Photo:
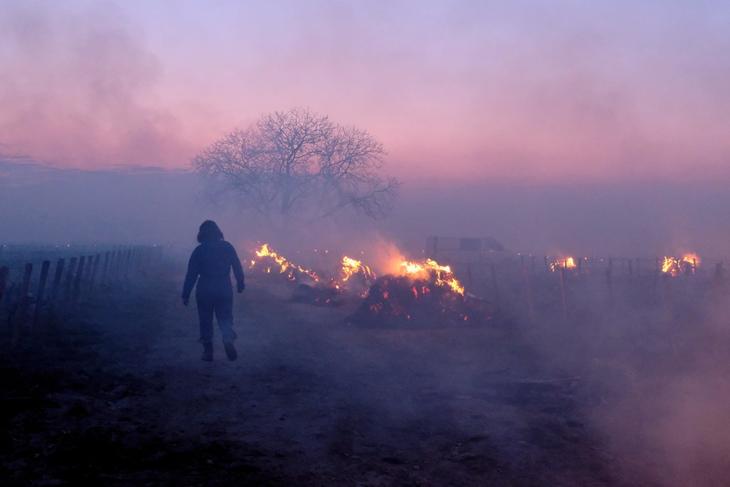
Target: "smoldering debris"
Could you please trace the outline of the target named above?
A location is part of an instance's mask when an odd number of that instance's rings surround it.
[[[482,324],[491,319],[491,314],[484,301],[474,296],[464,296],[445,286],[440,286],[426,279],[413,279],[408,276],[397,276],[387,275],[377,279],[354,314],[348,318],[348,321],[361,326],[380,327],[400,327],[404,326],[433,327]]]

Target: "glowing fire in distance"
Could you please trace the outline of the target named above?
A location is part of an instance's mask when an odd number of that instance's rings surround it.
[[[454,292],[464,297],[465,291],[464,286],[456,279],[449,265],[442,265],[432,259],[427,259],[423,262],[416,262],[405,260],[401,260],[399,267],[401,275],[407,276],[413,279],[433,280],[434,284],[438,286],[448,287]]]
[[[376,276],[369,266],[365,265],[360,261],[344,255],[341,262],[341,281],[342,283],[346,282],[354,275],[361,273],[367,281],[375,280]]]
[[[575,269],[577,266],[575,259],[569,256],[564,258],[555,260],[549,263],[548,267],[551,272],[554,272],[560,269]]]
[[[319,276],[312,270],[291,262],[286,258],[282,256],[272,249],[270,247],[268,243],[265,243],[255,250],[255,258],[250,261],[250,268],[254,268],[259,263],[267,259],[278,266],[278,274],[285,274],[288,279],[293,281],[296,280],[296,272],[304,274],[316,282],[320,280]],[[272,267],[267,265],[264,272],[271,273]]]
[[[701,261],[700,257],[694,253],[686,253],[680,258],[669,256],[664,256],[662,261],[661,272],[667,275],[674,277],[678,276],[684,268],[690,272],[695,272]]]

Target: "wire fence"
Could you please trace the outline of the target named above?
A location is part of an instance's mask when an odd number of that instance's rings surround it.
[[[481,259],[468,262],[452,260],[448,255],[438,254],[439,262],[450,264],[468,292],[492,302],[497,309],[508,310],[531,320],[556,313],[564,318],[579,316],[588,309],[610,311],[620,307],[643,308],[662,307],[683,301],[728,294],[727,277],[723,262],[719,260],[707,261],[655,258],[579,257],[574,258],[497,253],[493,253]]]
[[[121,282],[129,282],[134,277],[151,275],[162,261],[163,251],[160,246],[120,246],[104,249],[100,247],[14,247],[4,246],[0,256],[0,311],[5,316],[11,343],[16,346],[24,334],[31,334],[40,323],[61,313],[71,314],[78,310],[79,305],[107,291]]]

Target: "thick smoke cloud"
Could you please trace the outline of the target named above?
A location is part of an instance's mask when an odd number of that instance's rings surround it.
[[[4,153],[26,154],[52,163],[75,166],[144,165],[185,164],[185,144],[180,138],[178,121],[172,113],[159,107],[155,101],[156,86],[162,67],[158,59],[147,49],[142,32],[129,21],[124,12],[113,4],[103,3],[80,6],[72,3],[5,1],[0,11],[0,64],[4,65],[0,81],[0,140]]]
[[[89,167],[112,164],[185,166],[198,150],[234,127],[246,125],[262,113],[301,105],[371,131],[388,149],[391,172],[405,180],[423,179],[455,181],[469,179],[563,183],[595,181],[647,184],[728,177],[726,127],[730,101],[723,83],[730,69],[724,55],[730,45],[724,22],[730,13],[724,2],[509,2],[437,1],[364,4],[353,2],[218,3],[214,8],[195,3],[126,2],[115,5],[73,0],[62,4],[5,1],[1,15],[0,57],[9,74],[0,81],[4,110],[0,116],[5,152],[24,153],[53,162]]]

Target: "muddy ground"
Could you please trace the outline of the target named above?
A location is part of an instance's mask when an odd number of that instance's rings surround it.
[[[3,485],[77,485],[91,481],[99,485],[399,485],[648,485],[612,448],[604,432],[591,419],[593,409],[603,401],[601,389],[580,367],[568,369],[547,356],[526,337],[525,326],[497,316],[486,325],[423,329],[372,329],[345,324],[354,307],[324,308],[289,301],[290,289],[252,279],[244,295],[235,297],[239,360],[228,362],[218,342],[213,363],[201,362],[194,303],[187,309],[179,302],[179,283],[175,275],[135,288],[121,289],[85,304],[78,313],[38,330],[34,340],[11,350],[3,335],[0,455]]]

